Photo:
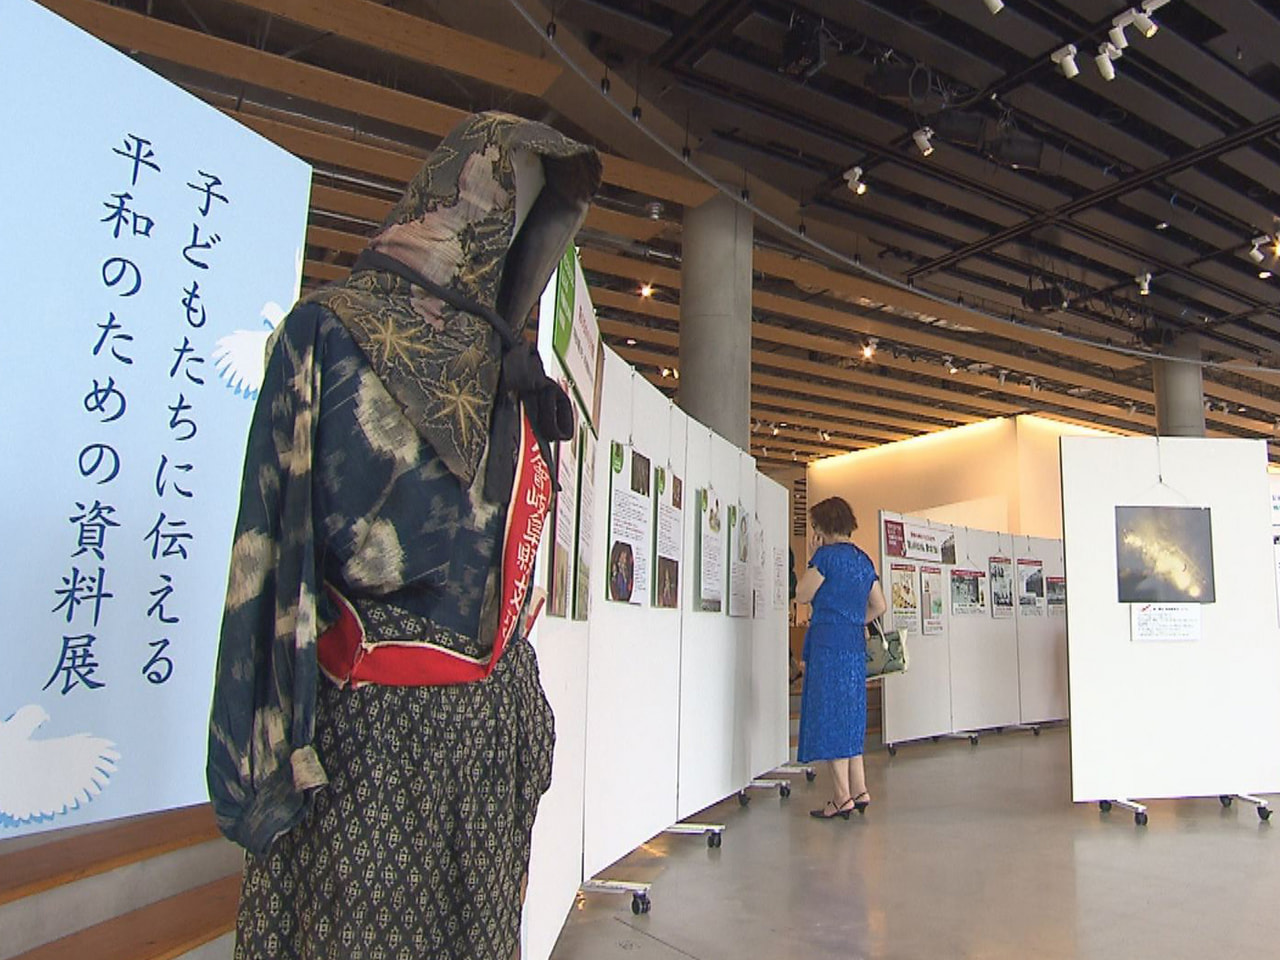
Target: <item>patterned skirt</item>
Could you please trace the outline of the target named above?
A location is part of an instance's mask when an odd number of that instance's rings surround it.
[[[515,641],[487,682],[439,687],[366,687],[342,690],[322,678],[317,705],[315,746],[331,782],[318,790],[306,819],[276,841],[266,855],[246,857],[237,927],[236,960],[511,960],[519,939],[522,882],[528,866],[531,832],[539,799],[549,785],[554,738],[553,719],[539,680],[535,654],[526,641]]]
[[[866,727],[865,648],[850,641],[849,632],[823,625],[812,625],[809,632],[797,748],[797,762],[804,763],[863,755]]]

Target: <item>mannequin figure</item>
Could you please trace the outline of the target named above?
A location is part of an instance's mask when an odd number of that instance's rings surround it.
[[[522,335],[526,320],[587,209],[601,176],[597,154],[544,126],[499,113],[466,119],[433,152],[345,280],[305,295],[283,321],[268,347],[268,365],[250,431],[222,631],[210,732],[208,780],[220,829],[248,850],[237,927],[236,960],[510,960],[517,946],[523,883],[537,802],[549,783],[554,732],[527,633],[531,561],[518,544],[539,538],[551,491],[550,444],[571,435],[571,409]]]

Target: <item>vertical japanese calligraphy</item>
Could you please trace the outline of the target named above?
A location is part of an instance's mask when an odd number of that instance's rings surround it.
[[[4,231],[2,256],[19,283],[7,285],[3,306],[14,330],[7,349],[14,373],[0,384],[0,409],[13,455],[0,477],[8,524],[25,556],[0,583],[14,638],[0,681],[0,718],[21,717],[30,750],[53,738],[90,734],[99,746],[79,781],[58,770],[23,770],[27,790],[14,809],[0,809],[0,836],[131,814],[202,800],[205,729],[244,441],[253,404],[221,381],[213,352],[241,326],[258,326],[264,303],[294,300],[309,186],[307,166],[29,0],[0,0],[0,75],[10,107],[5,116],[27,145],[0,158],[0,194],[22,231]],[[15,754],[0,755],[0,780],[15,776],[5,766]]]

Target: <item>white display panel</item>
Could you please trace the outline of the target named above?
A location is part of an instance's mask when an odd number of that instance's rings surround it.
[[[680,739],[678,819],[682,819],[738,790],[750,779],[746,702],[750,692],[752,620],[728,617],[726,613],[694,610],[694,564],[690,563],[684,573],[683,636],[680,652]],[[718,495],[722,504],[737,503],[741,495],[741,450],[695,421],[688,422],[687,467],[690,476],[689,489],[707,487]],[[690,522],[686,542],[688,554],[693,555],[693,526]]]
[[[886,743],[895,743],[953,732],[951,694],[951,655],[947,623],[950,617],[949,603],[943,603],[943,632],[935,634],[910,633],[908,637],[909,668],[905,673],[888,676],[883,681],[883,738]],[[884,539],[885,519],[900,525],[904,519],[901,515],[882,511],[879,516],[881,536],[881,561],[877,566],[882,579],[890,563],[902,559],[886,555]],[[932,525],[941,533],[945,529],[939,525]],[[927,523],[917,521],[917,526],[928,527]],[[921,561],[905,561],[920,566]]]
[[[1276,623],[1266,443],[1259,441],[1178,438],[1062,439],[1062,455],[1066,573],[1070,600],[1068,607],[1072,780],[1073,800],[1207,796],[1280,791],[1280,630]],[[1203,607],[1203,639],[1195,642],[1151,644],[1131,643],[1128,606],[1118,602],[1115,507],[1144,505],[1207,507],[1211,512],[1216,601]]]
[[[593,596],[589,635],[584,826],[584,876],[591,877],[675,821],[678,745],[681,611],[602,601]],[[610,441],[631,442],[653,459],[667,460],[673,416],[668,400],[613,352],[606,350],[596,466],[597,490],[602,490],[610,468]],[[607,542],[607,510],[596,509],[593,565],[605,569]]]
[[[6,340],[0,406],[7,455],[0,471],[6,535],[22,552],[0,580],[5,619],[0,701],[0,833],[9,836],[204,802],[209,707],[247,429],[263,370],[266,339],[298,294],[310,183],[308,165],[102,42],[27,0],[0,1],[0,79],[13,146],[0,156],[0,192],[7,220],[0,241],[7,282],[1,307]]]
[[[1067,719],[1069,713],[1067,668],[1066,617],[1048,605],[1044,617],[1017,617],[1018,654],[1021,710],[1020,721],[1026,725]],[[1017,537],[1014,558],[1031,556],[1042,560],[1046,579],[1065,576],[1061,541],[1038,538]],[[1068,594],[1076,592],[1068,581]]]
[[[970,615],[956,615],[948,603],[952,724],[955,731],[970,731],[1017,724],[1020,718],[1018,635],[1022,625],[1013,618],[995,619],[990,614],[990,590],[988,584],[981,612]],[[956,527],[954,531],[956,547],[956,565],[943,567],[950,586],[950,572],[957,568],[987,573],[989,557],[1007,554],[1011,536]],[[911,650],[911,669],[914,670],[915,646]]]
[[[758,606],[753,624],[750,704],[752,721],[749,730],[749,776],[758,776],[785,763],[789,757],[788,620],[788,610],[785,602],[777,606],[773,601],[773,584],[768,584],[763,609]],[[788,490],[765,476],[754,473],[756,513],[764,530],[766,557],[772,557],[777,549],[786,555],[790,500]],[[787,596],[786,571],[784,567],[777,572],[785,579],[781,584],[781,597]],[[771,563],[767,575],[774,576]]]

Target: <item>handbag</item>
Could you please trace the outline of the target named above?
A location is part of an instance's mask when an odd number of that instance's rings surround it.
[[[905,630],[893,629],[885,632],[879,618],[867,624],[866,637],[866,672],[868,677],[872,677],[904,672],[908,669],[909,661]]]

